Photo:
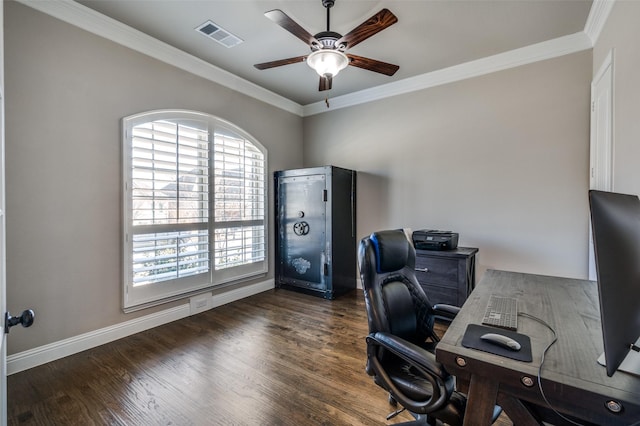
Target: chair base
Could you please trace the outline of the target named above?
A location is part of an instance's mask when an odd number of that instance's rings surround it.
[[[420,414],[412,412],[403,407],[391,413],[387,417],[387,421],[391,419],[404,411],[409,412],[414,418],[414,420],[397,424],[398,425],[425,425],[434,426],[441,425],[441,422],[434,418],[430,418],[425,414]],[[393,396],[389,392],[388,397],[388,401],[391,406],[396,407],[399,405]]]
[[[429,418],[428,415],[409,412],[414,418],[414,420],[406,422],[396,424],[396,426],[407,426],[411,425],[420,426],[438,426],[443,424],[434,418]]]
[[[388,415],[386,419],[388,421],[403,412],[406,411],[411,414],[414,418],[414,420],[406,422],[400,423],[397,425],[418,425],[441,426],[445,424],[439,420],[433,417],[429,417],[428,415],[415,413],[408,410],[404,407],[400,406],[400,408],[398,408],[393,412]],[[502,411],[502,408],[499,406],[494,406],[494,412],[492,418],[492,424],[496,422]],[[398,407],[398,404],[391,394],[388,394],[388,400],[389,404],[393,407]]]

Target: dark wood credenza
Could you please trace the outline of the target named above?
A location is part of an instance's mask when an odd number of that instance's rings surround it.
[[[458,247],[457,249],[445,251],[416,250],[416,276],[432,304],[443,303],[461,307],[475,286],[475,258],[478,248]]]

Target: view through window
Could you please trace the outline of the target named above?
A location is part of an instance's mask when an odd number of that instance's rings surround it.
[[[124,118],[124,157],[125,281],[124,308],[148,303],[266,272],[266,153],[259,143],[231,124],[206,114],[184,111],[157,111]]]

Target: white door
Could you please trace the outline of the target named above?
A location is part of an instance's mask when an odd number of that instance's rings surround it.
[[[31,310],[26,310],[17,316],[10,316],[6,309],[6,262],[5,217],[5,163],[4,140],[4,96],[2,80],[2,76],[0,72],[0,316],[2,319],[0,327],[0,420],[0,426],[6,426],[7,422],[7,401],[6,397],[7,393],[6,372],[6,338],[9,328],[14,326],[20,324],[24,327],[28,327],[34,323],[34,312]],[[0,48],[0,58],[2,57],[1,46]]]
[[[613,59],[613,50],[608,54],[593,81],[591,87],[591,130],[590,153],[590,189],[611,191],[613,186]],[[596,280],[596,273],[591,227],[589,231],[589,280]]]
[[[14,325],[21,324],[26,327],[30,326],[34,320],[34,313],[30,310],[25,310],[21,315],[14,317],[9,321],[6,305],[6,246],[5,221],[6,217],[5,212],[5,152],[4,79],[4,41],[3,24],[4,20],[3,13],[4,2],[0,2],[0,426],[6,426],[7,422],[7,401],[6,397],[7,393],[6,372],[6,332],[9,327]]]

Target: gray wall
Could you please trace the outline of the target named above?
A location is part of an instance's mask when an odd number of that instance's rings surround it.
[[[614,48],[614,65],[613,72],[614,84],[613,171],[613,190],[618,192],[634,194],[640,194],[640,50],[637,45],[640,38],[640,28],[638,24],[640,17],[640,2],[622,1],[616,1],[604,28],[593,50],[593,72],[595,76],[609,51]]]
[[[331,164],[358,170],[358,235],[362,237],[377,229],[404,227],[454,230],[460,233],[460,245],[479,247],[478,274],[490,268],[581,278],[587,277],[589,121],[589,108],[592,54],[587,51],[387,99],[304,118],[304,166]]]
[[[639,2],[617,2],[592,54],[585,52],[303,119],[157,61],[63,23],[10,0],[5,6],[5,61],[7,165],[7,309],[16,313],[29,306],[37,310],[38,321],[28,333],[12,333],[8,340],[10,354],[94,330],[172,306],[171,304],[126,315],[120,309],[121,274],[120,211],[120,118],[144,110],[173,107],[205,111],[231,121],[256,137],[269,151],[270,170],[331,164],[358,170],[358,230],[359,238],[377,229],[397,227],[453,229],[461,233],[461,245],[480,247],[478,272],[493,268],[584,278],[587,273],[589,110],[589,82],[610,48],[615,47],[615,190],[640,194],[640,174],[635,167],[640,149],[640,121],[636,120],[640,53],[634,46],[640,31],[634,22],[640,13]]]
[[[121,155],[120,118],[137,112],[165,108],[191,109],[210,113],[232,122],[254,136],[267,148],[270,171],[300,167],[302,163],[302,119],[296,116],[170,66],[37,12],[23,5],[8,1],[5,5],[6,130],[7,270],[7,308],[13,313],[29,307],[36,311],[37,321],[28,333],[12,333],[8,341],[8,354],[14,353],[115,324],[168,307],[172,304],[125,315],[121,310]],[[273,236],[270,232],[270,262],[273,266]]]

